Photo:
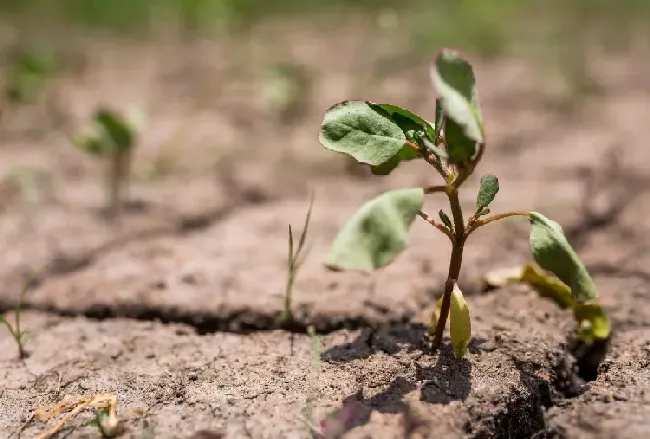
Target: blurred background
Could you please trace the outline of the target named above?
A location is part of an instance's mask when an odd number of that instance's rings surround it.
[[[363,0],[349,1],[283,0],[0,0],[2,115],[0,130],[1,169],[5,179],[28,174],[33,177],[20,179],[21,194],[38,192],[38,181],[86,182],[68,189],[68,196],[101,201],[102,194],[82,195],[80,187],[92,188],[99,172],[96,164],[71,147],[71,140],[99,107],[107,105],[119,112],[137,111],[144,117],[132,170],[136,182],[147,183],[191,178],[220,169],[249,189],[270,192],[268,180],[279,177],[287,191],[305,192],[304,176],[318,170],[319,175],[361,172],[342,157],[331,155],[317,145],[316,136],[324,110],[342,99],[368,99],[395,103],[430,116],[434,106],[426,65],[440,47],[451,45],[466,51],[477,65],[480,91],[486,103],[504,111],[487,115],[488,120],[540,108],[560,115],[574,114],[612,87],[646,85],[650,2],[643,0]],[[254,158],[258,164],[234,177],[233,164]],[[501,119],[511,133],[530,128],[524,120],[513,126]],[[4,187],[10,199],[15,192],[15,182]]]

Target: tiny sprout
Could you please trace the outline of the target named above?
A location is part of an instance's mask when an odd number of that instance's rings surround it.
[[[117,437],[124,432],[124,428],[123,423],[119,421],[115,412],[111,407],[103,407],[101,408],[95,409],[94,418],[89,423],[90,426],[97,428],[102,438],[109,439]]]
[[[391,190],[365,203],[343,227],[333,244],[324,265],[333,271],[354,270],[371,272],[389,264],[406,248],[409,229],[418,215],[448,237],[452,246],[448,275],[443,294],[431,318],[430,332],[434,351],[440,347],[448,317],[452,344],[457,357],[464,357],[472,334],[469,309],[457,282],[460,276],[464,246],[471,234],[478,228],[501,219],[517,216],[527,217],[531,225],[530,242],[533,259],[541,268],[550,272],[565,286],[576,303],[581,304],[576,316],[586,320],[595,313],[596,287],[584,265],[567,240],[560,225],[539,213],[514,211],[491,215],[489,207],[500,189],[497,176],[489,174],[481,177],[475,212],[465,221],[458,193],[463,184],[473,173],[485,152],[487,143],[473,70],[470,64],[457,50],[443,49],[436,57],[430,68],[430,76],[437,93],[434,123],[396,106],[365,101],[344,101],[326,110],[319,134],[319,141],[327,149],[347,154],[363,164],[369,165],[373,174],[388,175],[404,161],[424,160],[441,175],[444,184],[430,187]],[[448,199],[451,217],[442,210],[438,213],[441,223],[421,211],[424,199],[427,194],[444,194]]]
[[[293,230],[289,224],[288,241],[287,278],[284,297],[284,308],[281,314],[278,318],[278,322],[281,327],[287,328],[295,325],[295,319],[291,310],[292,306],[292,297],[293,288],[298,271],[304,262],[308,253],[305,249],[307,234],[312,212],[314,198],[312,194],[306,215],[303,229],[299,238],[297,248],[295,246]]]
[[[21,325],[21,312],[22,304],[25,294],[35,281],[35,277],[33,273],[24,281],[14,312],[14,324],[12,325],[5,317],[0,315],[0,323],[4,324],[15,342],[18,349],[19,357],[22,360],[29,356],[25,349],[25,343],[29,337],[30,333],[29,331],[22,330]]]
[[[141,128],[143,116],[140,112],[133,112],[124,117],[107,108],[100,108],[95,112],[93,124],[88,130],[77,134],[73,140],[76,147],[90,157],[109,158],[106,186],[108,202],[108,212],[111,217],[116,216],[127,197],[128,185],[130,177],[133,150],[136,143],[136,131]]]

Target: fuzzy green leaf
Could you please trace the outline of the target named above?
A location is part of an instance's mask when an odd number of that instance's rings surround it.
[[[496,176],[491,174],[487,174],[482,177],[480,183],[480,187],[479,192],[477,196],[476,208],[476,212],[482,212],[494,199],[499,190],[499,182]]]
[[[531,223],[530,244],[534,260],[543,268],[553,273],[571,289],[572,296],[580,303],[596,299],[598,295],[596,287],[592,279],[581,260],[566,239],[561,227],[557,222],[551,220],[536,212],[531,212],[528,216]]]
[[[85,153],[91,156],[96,157],[100,157],[106,155],[107,153],[101,141],[98,137],[93,134],[80,133],[75,135],[73,139],[73,142],[76,148]]]
[[[377,175],[387,175],[391,173],[401,162],[405,161],[409,161],[414,159],[421,158],[420,154],[409,146],[406,146],[401,149],[399,153],[392,158],[386,162],[380,165],[376,166],[371,166],[371,170],[372,174]]]
[[[484,142],[484,136],[480,106],[472,67],[469,63],[457,50],[449,49],[443,49],[436,58],[431,70],[431,78],[439,96],[446,116],[456,122],[460,127],[465,136],[475,142]]]
[[[400,127],[407,138],[409,132],[422,132],[430,137],[435,136],[434,128],[424,119],[407,110],[391,104],[379,104],[367,102],[370,107],[381,114],[385,114],[396,124]],[[371,167],[372,173],[376,175],[387,175],[403,161],[408,161],[422,157],[419,153],[408,146],[403,146],[399,153],[382,165]]]
[[[467,351],[471,335],[471,321],[468,306],[459,287],[455,285],[451,295],[450,318],[450,334],[456,358],[462,358]]]
[[[119,150],[128,150],[133,146],[134,140],[134,133],[126,120],[125,120],[116,113],[107,109],[99,109],[95,115],[95,121],[105,134],[107,139],[111,142],[112,146]]]
[[[574,310],[574,316],[579,325],[577,337],[581,340],[586,341],[591,341],[597,339],[606,339],[610,336],[611,330],[610,323],[602,306],[596,303],[591,303],[587,304],[577,304]]]
[[[326,267],[334,271],[347,270],[355,270],[369,272],[389,264],[406,248],[408,231],[415,218],[422,207],[424,195],[422,188],[414,188],[389,191],[365,203],[341,230],[334,242],[330,253],[325,262]]]
[[[344,101],[328,109],[323,120],[319,136],[320,143],[328,149],[350,155],[361,163],[377,166],[386,163],[398,154],[405,147],[406,137],[402,129],[389,116],[385,111],[378,111],[366,102],[358,101]]]

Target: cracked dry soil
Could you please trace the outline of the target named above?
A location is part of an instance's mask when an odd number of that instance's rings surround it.
[[[315,424],[352,395],[362,407],[349,438],[402,438],[411,418],[420,420],[410,437],[479,438],[645,438],[650,436],[650,283],[650,225],[641,219],[650,214],[650,181],[647,170],[650,154],[643,140],[650,110],[650,86],[623,93],[620,84],[608,84],[598,102],[582,111],[589,117],[561,118],[542,106],[512,114],[499,92],[491,93],[490,82],[500,77],[500,65],[478,66],[491,145],[480,168],[462,192],[462,205],[472,207],[481,171],[498,174],[502,188],[492,210],[536,209],[561,222],[592,272],[613,323],[613,337],[606,346],[575,346],[570,336],[575,327],[570,316],[519,285],[482,293],[476,280],[486,271],[528,261],[527,224],[510,220],[478,231],[466,246],[461,284],[472,312],[473,338],[467,358],[455,360],[448,344],[437,354],[427,352],[423,323],[442,289],[449,249],[444,237],[420,222],[412,230],[412,247],[392,265],[372,276],[326,272],[320,263],[338,229],[365,198],[389,187],[423,184],[430,175],[429,169],[408,163],[392,177],[367,180],[330,164],[323,173],[268,161],[268,156],[283,154],[284,137],[263,124],[248,141],[264,138],[271,147],[264,157],[250,157],[211,171],[156,183],[134,182],[134,193],[146,203],[142,209],[127,212],[120,225],[108,225],[97,213],[98,184],[91,172],[58,175],[59,198],[30,213],[18,208],[5,210],[0,217],[0,240],[4,254],[0,275],[0,310],[7,311],[16,303],[18,289],[29,268],[44,266],[37,285],[26,294],[23,327],[36,334],[28,344],[29,358],[17,362],[15,347],[7,332],[0,332],[0,437],[33,438],[53,423],[32,420],[33,410],[67,395],[117,394],[119,416],[126,421],[126,438],[309,438],[305,420],[308,406]],[[299,323],[293,328],[277,328],[274,318],[281,309],[285,270],[287,224],[301,225],[311,188],[317,193],[311,228],[312,250],[296,284],[294,310]],[[83,159],[68,154],[65,146],[30,145],[6,152],[7,162],[38,160],[47,164],[72,161],[68,168],[82,166]],[[307,111],[294,139],[303,151],[320,149],[315,136],[323,107],[348,97],[344,86]],[[98,437],[84,412],[56,437],[74,439]],[[305,331],[312,324],[321,335],[321,365],[315,377],[311,372],[312,343]],[[626,138],[621,167],[614,166],[608,151],[619,146]],[[430,210],[443,207],[434,196],[425,205]],[[406,107],[428,110],[427,99]],[[376,99],[390,99],[390,91],[378,90]],[[513,142],[528,137],[527,144],[513,149]]]

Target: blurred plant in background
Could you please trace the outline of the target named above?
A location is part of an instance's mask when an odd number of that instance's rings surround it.
[[[0,13],[13,20],[40,14],[51,22],[123,33],[146,34],[156,30],[161,23],[172,23],[188,32],[216,30],[241,30],[263,19],[271,17],[319,16],[334,18],[338,21],[352,14],[378,15],[392,9],[398,16],[414,23],[414,26],[402,26],[396,34],[412,33],[415,40],[430,49],[433,38],[436,45],[453,44],[489,54],[497,54],[507,45],[529,34],[531,30],[578,31],[584,27],[599,28],[601,36],[611,44],[619,43],[634,30],[636,24],[646,25],[650,18],[650,3],[644,0],[499,0],[495,1],[477,0],[402,0],[397,7],[391,0],[332,0],[325,2],[313,0],[191,0],[60,0],[55,2],[0,0]]]
[[[5,93],[5,97],[11,104],[18,104],[28,102],[34,102],[41,94],[46,84],[47,79],[55,73],[57,67],[55,53],[49,48],[44,46],[34,45],[25,45],[14,48],[8,60]]]

